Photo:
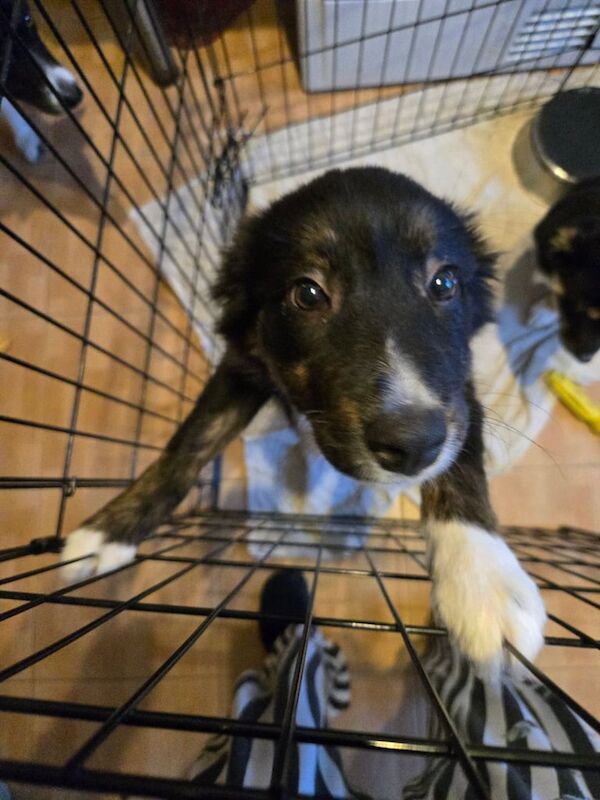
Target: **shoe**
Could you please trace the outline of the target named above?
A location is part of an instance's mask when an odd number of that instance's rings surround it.
[[[309,591],[303,573],[297,569],[288,569],[275,571],[265,583],[261,592],[260,605],[260,614],[274,614],[296,618],[305,619],[309,604]],[[259,619],[259,626],[261,639],[267,651],[271,650],[275,641],[290,623],[290,619]]]

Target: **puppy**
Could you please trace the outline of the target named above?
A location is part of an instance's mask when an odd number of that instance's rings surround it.
[[[159,458],[129,489],[105,506],[68,537],[63,555],[67,579],[76,580],[117,567],[134,557],[137,543],[162,523],[190,489],[200,469],[238,435],[269,397],[276,396],[292,413],[305,415],[326,458],[339,470],[359,480],[392,483],[404,489],[418,483],[422,490],[422,517],[428,540],[435,608],[464,653],[478,663],[498,662],[504,637],[531,658],[542,646],[545,612],[537,589],[497,532],[482,462],[482,411],[474,395],[471,378],[469,339],[490,316],[490,282],[493,260],[469,220],[411,180],[383,169],[365,168],[330,172],[274,203],[268,210],[244,222],[228,252],[214,294],[222,309],[219,330],[228,343],[227,352],[188,417]]]
[[[555,293],[560,314],[562,342],[568,351],[584,362],[591,360],[600,347],[600,176],[577,185],[552,207],[534,231],[539,272]]]
[[[4,78],[0,86],[0,113],[7,121],[13,130],[15,142],[27,160],[33,164],[39,160],[42,150],[42,142],[15,107],[4,94],[15,100],[27,103],[46,113],[58,115],[78,105],[83,96],[72,74],[55,60],[41,40],[26,2],[21,2],[15,13],[15,0],[0,0],[0,53],[8,52],[7,67],[0,64],[6,71],[0,74]],[[17,15],[13,34],[9,29],[16,13]]]

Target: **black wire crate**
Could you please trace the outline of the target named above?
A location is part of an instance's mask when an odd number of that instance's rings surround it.
[[[549,767],[598,775],[598,755],[566,747],[564,752],[535,751],[476,742],[454,725],[449,698],[440,696],[428,655],[432,642],[446,639],[445,632],[430,623],[428,609],[429,580],[425,567],[425,547],[416,526],[392,520],[342,520],[262,514],[199,513],[176,519],[144,544],[136,562],[110,575],[86,579],[66,589],[59,581],[54,554],[27,556],[8,562],[10,574],[1,580],[2,624],[12,643],[0,674],[4,688],[0,703],[12,736],[3,738],[2,775],[7,778],[57,786],[165,797],[268,797],[285,790],[291,753],[300,743],[336,747],[364,770],[376,770],[394,776],[409,756],[418,763],[459,762],[466,776],[485,788],[486,769],[496,761],[522,771]],[[294,716],[305,663],[300,659],[292,681],[288,711],[278,725],[256,723],[230,717],[231,692],[236,674],[260,658],[255,625],[267,615],[257,610],[260,587],[273,569],[294,569],[300,567],[306,576],[311,595],[305,618],[289,619],[303,625],[303,643],[314,626],[345,649],[354,681],[354,712],[329,728],[308,728],[296,723]],[[596,537],[584,531],[509,528],[504,532],[532,576],[536,577],[550,610],[564,597],[586,609],[580,627],[553,613],[540,668],[517,656],[559,709],[569,709],[597,731],[598,723],[585,707],[588,688],[573,686],[573,697],[549,676],[577,648],[596,658],[598,645],[585,618],[599,612]],[[276,782],[264,791],[200,785],[183,781],[183,769],[193,762],[210,733],[228,737],[258,737],[274,743]],[[440,720],[436,737],[392,713],[408,702],[407,689],[423,715]],[[40,696],[28,696],[29,677],[58,658],[66,679],[48,684]],[[33,650],[18,635],[20,621],[32,615],[37,629]],[[376,664],[381,638],[397,642],[393,662]],[[327,581],[336,581],[336,593],[347,600],[345,613],[331,612]],[[319,533],[292,558],[283,550],[309,529]],[[362,544],[349,550],[346,535],[365,533]],[[384,728],[369,729],[368,720],[379,719],[372,706],[383,712]],[[341,551],[335,560],[321,558],[324,548]],[[251,558],[248,545],[263,547],[261,557]]]
[[[95,792],[121,797],[291,797],[290,781],[300,744],[338,752],[350,778],[384,775],[388,788],[430,769],[452,775],[476,797],[491,797],[494,769],[532,781],[551,770],[562,793],[598,789],[600,761],[593,748],[570,738],[560,748],[535,750],[481,741],[456,723],[454,701],[436,684],[435,651],[448,636],[431,622],[425,544],[411,519],[244,513],[244,480],[225,457],[205,470],[177,515],[142,546],[134,564],[65,588],[56,561],[65,535],[148,467],[192,407],[220,352],[209,291],[221,254],[256,190],[470,124],[537,107],[561,90],[600,85],[600,5],[594,0],[367,0],[224,0],[220,3],[144,0],[0,0],[0,107],[11,124],[0,129],[0,484],[1,517],[0,779],[12,783],[15,799]],[[553,529],[505,528],[507,539],[542,591],[550,613],[540,665],[520,665],[557,714],[572,714],[593,740],[596,721],[600,579],[596,534],[569,527]],[[258,636],[260,588],[275,569],[302,569],[311,595],[306,615],[288,620],[298,625],[299,652],[287,704],[278,723],[252,723],[232,716],[235,681],[264,658]],[[352,705],[326,726],[309,727],[296,720],[310,631],[318,629],[345,652],[352,683]],[[272,746],[273,772],[268,787],[207,786],[187,779],[189,766],[216,734],[231,742],[263,741]],[[67,96],[61,66],[77,84],[83,99]]]

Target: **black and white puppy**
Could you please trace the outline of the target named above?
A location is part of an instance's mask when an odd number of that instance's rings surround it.
[[[464,652],[478,663],[498,661],[504,637],[531,658],[543,644],[544,608],[537,589],[497,532],[482,462],[482,412],[472,389],[469,340],[490,315],[490,282],[493,260],[469,220],[407,177],[374,167],[330,172],[281,199],[244,223],[226,257],[215,295],[222,309],[219,329],[229,347],[191,413],[158,459],[131,487],[91,517],[67,539],[63,557],[67,579],[74,580],[117,567],[134,557],[137,543],[162,523],[191,487],[200,469],[245,427],[268,398],[275,395],[292,411],[305,415],[324,455],[337,469],[359,480],[422,486],[422,517],[428,538],[435,607]]]
[[[561,338],[565,348],[582,361],[590,361],[600,348],[600,176],[577,185],[552,207],[535,229],[538,268],[545,281],[550,285],[556,296],[561,322]]]
[[[42,41],[33,20],[27,2],[21,2],[17,8],[14,0],[0,0],[0,54],[4,54],[9,47],[8,63],[4,80],[0,87],[0,113],[7,121],[13,130],[15,142],[27,160],[33,163],[38,161],[42,151],[42,142],[8,98],[31,105],[46,113],[57,115],[78,105],[83,96],[72,73],[54,59]],[[9,31],[16,12],[17,16],[13,34]],[[0,71],[5,66],[0,62]]]

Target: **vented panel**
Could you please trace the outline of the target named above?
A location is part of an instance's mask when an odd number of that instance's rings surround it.
[[[300,61],[304,86],[309,92],[423,82],[566,67],[578,64],[595,64],[598,60],[600,0],[502,0],[496,4],[480,0],[384,0],[366,4],[360,0],[297,0]]]
[[[584,48],[595,32],[600,21],[600,3],[592,6],[549,11],[534,12],[515,37],[508,53],[508,61],[520,61],[524,59],[534,59],[555,55],[575,48],[579,49]]]

